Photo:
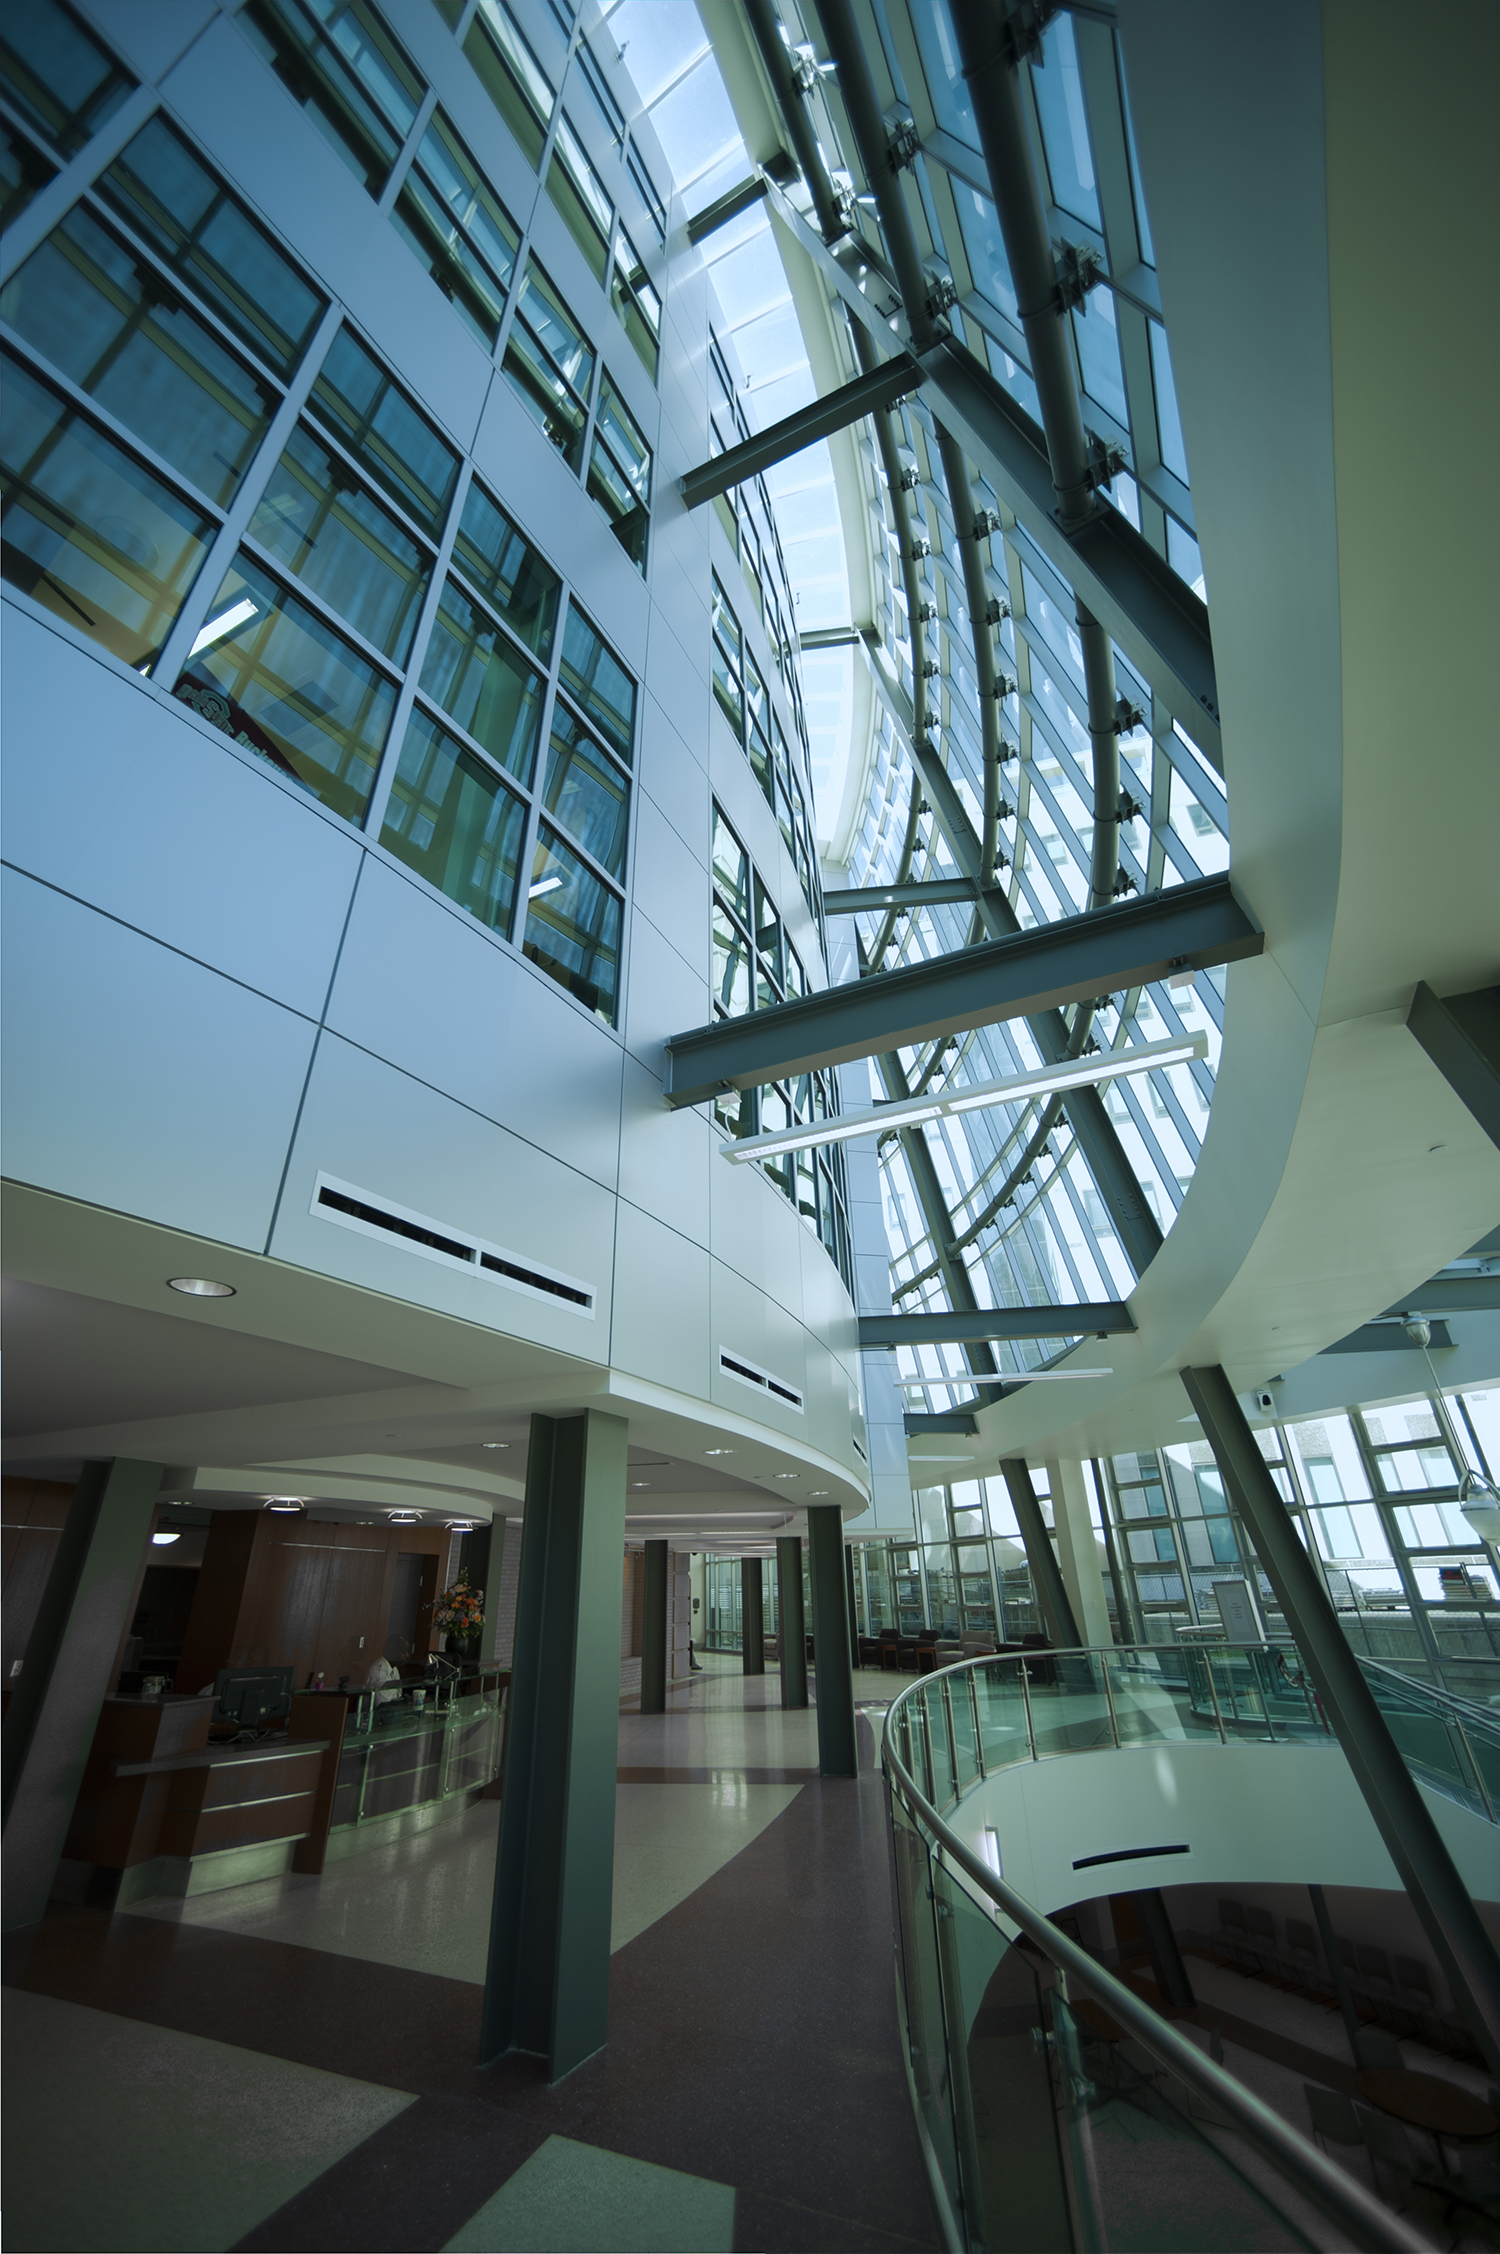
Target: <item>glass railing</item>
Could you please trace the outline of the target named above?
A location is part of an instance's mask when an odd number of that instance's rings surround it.
[[[1073,1751],[1196,1737],[1226,1741],[1232,1731],[1327,1741],[1314,1698],[1297,1705],[1279,1668],[1219,1649],[1208,1672],[1197,1667],[1203,1653],[1046,1652],[1018,1661],[969,1662],[914,1684],[890,1707],[881,1750],[893,1839],[898,1980],[916,2122],[946,2242],[956,2254],[1213,2246],[1315,2248],[1335,2242],[1413,2254],[1428,2241],[1210,2057],[1199,2029],[1166,2021],[1016,1892],[942,1819],[935,1798],[955,1799],[996,1765]],[[1129,1663],[1160,1659],[1165,1673]]]
[[[365,1698],[343,1738],[332,1812],[333,1831],[424,1808],[491,1783],[501,1760],[504,1693],[495,1687],[461,1691],[419,1708],[402,1702],[383,1706]]]
[[[990,1772],[1018,1761],[1035,1761],[1072,1752],[1162,1745],[1170,1742],[1265,1743],[1337,1746],[1311,1677],[1293,1645],[1185,1644],[1032,1651],[970,1662],[923,1678],[890,1709],[900,1757],[936,1808],[947,1809]],[[1359,1663],[1407,1765],[1420,1782],[1494,1823],[1500,1810],[1500,1718],[1372,1661]]]

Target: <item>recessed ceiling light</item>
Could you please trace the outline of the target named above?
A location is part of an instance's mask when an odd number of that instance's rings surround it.
[[[827,1490],[816,1490],[810,1492],[810,1499],[816,1499],[819,1497],[825,1496],[831,1492]]]
[[[732,1455],[735,1451],[729,1448],[720,1447],[707,1449],[704,1453],[708,1456],[725,1456]]]
[[[772,1475],[775,1479],[784,1481],[795,1480],[801,1475],[794,1472],[788,1471],[782,1471]]]
[[[649,1488],[651,1483],[643,1481],[634,1481],[629,1483],[633,1489],[639,1490]]]
[[[180,1538],[179,1530],[162,1529],[154,1532],[151,1538],[154,1546],[165,1546],[175,1542]]]
[[[446,1519],[444,1523],[446,1531],[461,1533],[473,1531],[479,1522],[472,1518],[460,1517]]]
[[[480,1444],[486,1449],[494,1450],[508,1448],[510,1444],[498,1441],[491,1441]]]
[[[221,1281],[197,1277],[175,1277],[167,1279],[169,1288],[186,1295],[207,1298],[227,1298],[235,1295],[236,1287]]]

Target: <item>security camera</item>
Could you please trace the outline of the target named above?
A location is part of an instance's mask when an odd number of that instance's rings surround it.
[[[1267,1389],[1261,1389],[1256,1392],[1255,1399],[1258,1410],[1263,1413],[1273,1413],[1275,1406],[1274,1398],[1271,1391]]]

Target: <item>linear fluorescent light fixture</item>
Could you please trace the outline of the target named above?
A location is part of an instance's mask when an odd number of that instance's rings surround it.
[[[527,898],[532,899],[543,896],[556,889],[561,889],[564,880],[557,876],[550,876],[530,885]]]
[[[207,622],[197,635],[189,655],[194,656],[221,640],[257,615],[259,606],[254,599],[247,597],[237,602],[216,618]]]
[[[855,1108],[823,1121],[726,1142],[720,1154],[732,1164],[743,1164],[785,1152],[847,1140],[890,1128],[914,1126],[945,1117],[1120,1078],[1207,1056],[1207,1034],[1200,1033],[1066,1062],[1029,1073],[956,1087],[917,1098]]]
[[[969,1385],[979,1382],[997,1382],[1006,1387],[1035,1382],[1054,1382],[1112,1377],[1114,1373],[1112,1369],[1090,1367],[1029,1371],[999,1371],[992,1381],[987,1372],[982,1379],[976,1379],[974,1373],[932,1379],[900,1381],[901,1389],[909,1393],[927,1393],[940,1387]]]

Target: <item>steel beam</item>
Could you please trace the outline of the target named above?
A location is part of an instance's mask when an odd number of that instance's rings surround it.
[[[943,1435],[977,1436],[978,1427],[975,1415],[968,1411],[950,1411],[941,1413],[907,1412],[904,1418],[904,1430],[907,1438]],[[962,1468],[958,1458],[954,1462]]]
[[[1500,1147],[1500,985],[1440,999],[1424,982],[1418,984],[1408,1015],[1407,1026],[1492,1141]]]
[[[1364,1325],[1321,1350],[1322,1354],[1419,1351],[1418,1342],[1409,1337],[1400,1323],[1376,1322]],[[1431,1349],[1451,1348],[1454,1342],[1444,1322],[1436,1321],[1431,1324],[1431,1335],[1428,1344]]]
[[[778,1536],[776,1543],[777,1573],[777,1633],[783,1710],[806,1710],[808,1703],[808,1685],[802,1565],[802,1542],[799,1536]]]
[[[687,223],[688,241],[695,246],[731,220],[764,198],[767,191],[767,182],[763,175],[757,172],[719,198]]]
[[[1500,1310],[1500,1275],[1438,1276],[1427,1280],[1406,1296],[1400,1304],[1384,1310],[1388,1317],[1474,1313]]]
[[[1237,900],[1227,877],[1219,875],[833,988],[807,998],[675,1035],[665,1045],[665,1094],[671,1109],[707,1101],[726,1086],[745,1088],[1019,1017],[1041,1016],[1065,1005],[1162,980],[1176,968],[1218,966],[1262,953],[1265,936]]]
[[[1002,1459],[1000,1469],[1008,1490],[1027,1557],[1034,1592],[1042,1618],[1054,1644],[1063,1649],[1077,1649],[1083,1644],[1056,1555],[1024,1457]]]
[[[858,376],[736,447],[711,458],[679,480],[679,489],[690,510],[756,475],[921,386],[925,378],[919,364],[908,355],[900,355]]]
[[[1188,1368],[1180,1373],[1231,1500],[1241,1516],[1364,1799],[1491,2072],[1500,2072],[1500,1959],[1354,1653],[1315,1565],[1277,1488],[1229,1380],[1220,1367]]]
[[[1080,1337],[1133,1332],[1136,1327],[1128,1307],[1122,1301],[1004,1308],[969,1311],[860,1316],[858,1341],[862,1349],[887,1348],[902,1344],[934,1344],[1026,1339]]]
[[[825,913],[830,916],[863,913],[879,914],[889,908],[910,909],[949,904],[972,905],[976,902],[977,888],[967,877],[825,892],[823,898]]]

